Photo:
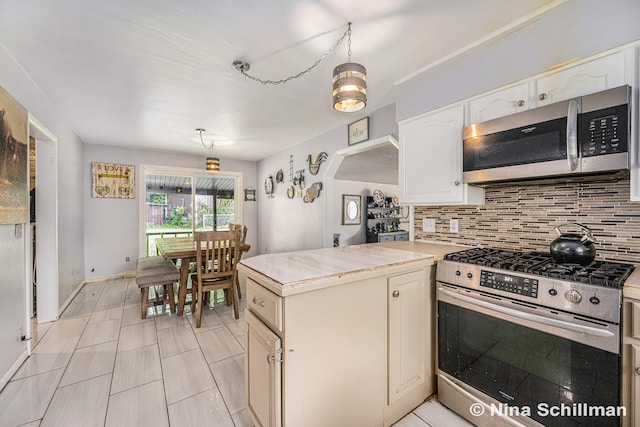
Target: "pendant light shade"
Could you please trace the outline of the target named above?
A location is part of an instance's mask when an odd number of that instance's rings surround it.
[[[206,170],[208,171],[212,171],[216,172],[219,171],[220,167],[220,159],[216,157],[207,157],[206,160]]]
[[[335,67],[333,73],[333,103],[334,109],[340,112],[356,112],[365,108],[367,100],[366,93],[366,68],[360,64],[348,62]]]
[[[218,172],[220,169],[220,159],[217,157],[206,157],[206,170],[209,171]],[[214,143],[213,138],[209,146],[205,144],[203,137],[203,133],[206,130],[202,128],[197,128],[196,130],[200,135],[200,140],[204,148],[208,150],[211,150],[213,155]]]

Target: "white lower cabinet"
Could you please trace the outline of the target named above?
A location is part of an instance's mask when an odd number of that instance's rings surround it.
[[[434,292],[435,269],[430,267],[425,271],[413,272],[389,277],[387,293],[388,317],[387,405],[385,409],[385,425],[395,422],[416,407],[427,397],[435,393],[435,335],[434,330],[435,297]]]
[[[623,300],[623,326],[622,353],[622,404],[625,406],[627,414],[622,421],[622,425],[626,427],[640,426],[640,300],[630,299]]]
[[[388,404],[394,403],[403,396],[423,383],[425,379],[425,354],[424,331],[427,327],[425,315],[425,278],[421,271],[389,278],[388,289],[388,351],[389,355],[388,368]]]
[[[631,364],[632,368],[630,373],[631,377],[631,399],[630,403],[632,406],[630,410],[631,425],[636,426],[640,426],[640,344],[631,346]]]
[[[431,262],[424,261],[414,265],[383,269],[373,277],[341,283],[281,298],[267,289],[274,282],[254,271],[249,271],[247,281],[247,309],[245,313],[247,325],[245,386],[248,412],[256,426],[314,427],[337,426],[363,427],[388,426],[396,422],[427,398],[434,390],[431,314],[433,279]],[[269,313],[258,294],[265,296],[264,292],[269,292],[274,300],[281,300],[283,327],[278,329]]]
[[[245,367],[245,372],[247,396],[247,409],[255,421],[257,427],[274,427],[282,425],[281,402],[282,389],[281,378],[281,339],[267,327],[254,315],[249,311],[245,311],[247,326],[247,341]]]

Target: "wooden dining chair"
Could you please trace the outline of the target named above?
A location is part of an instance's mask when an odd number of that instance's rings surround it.
[[[197,246],[203,249],[197,251],[197,272],[193,275],[198,279],[194,281],[192,275],[192,284],[197,286],[196,328],[200,328],[203,307],[205,302],[202,294],[221,289],[224,290],[227,305],[233,305],[235,319],[239,318],[238,304],[235,287],[237,272],[236,266],[240,256],[239,246],[241,234],[237,231],[219,231],[217,232],[198,232],[193,236]]]
[[[245,244],[246,239],[247,229],[246,225],[235,223],[230,223],[228,228],[232,231],[239,231],[241,234],[240,241]],[[242,294],[239,281],[239,277],[237,275],[236,278],[236,287],[238,295],[238,298],[242,298]],[[242,256],[242,252],[240,252],[240,257]],[[240,261],[239,259],[238,262]]]

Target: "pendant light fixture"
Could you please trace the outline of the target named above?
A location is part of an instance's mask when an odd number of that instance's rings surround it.
[[[245,77],[265,85],[269,84],[274,85],[279,85],[301,77],[314,69],[332,52],[347,38],[348,40],[348,62],[337,66],[333,71],[333,108],[340,112],[354,112],[362,110],[366,105],[367,100],[366,93],[366,68],[360,64],[351,62],[351,22],[349,22],[347,29],[338,41],[312,65],[306,69],[298,73],[279,80],[264,80],[249,74],[250,65],[247,61],[241,60],[237,60],[232,63],[233,67]]]
[[[213,171],[215,172],[219,171],[220,167],[220,163],[219,158],[215,157],[207,157],[206,160],[206,170],[209,171]]]
[[[206,171],[218,172],[220,168],[220,159],[217,157],[206,157]],[[209,146],[206,145],[203,139],[203,133],[206,130],[202,128],[197,128],[196,131],[199,132],[200,136],[201,143],[206,150],[211,150],[213,154],[214,146],[214,142],[212,138],[211,145]]]
[[[366,68],[360,64],[351,62],[351,24],[349,21],[347,30],[348,42],[348,62],[337,66],[333,71],[333,106],[335,110],[342,112],[356,112],[365,108],[367,100],[366,93]]]

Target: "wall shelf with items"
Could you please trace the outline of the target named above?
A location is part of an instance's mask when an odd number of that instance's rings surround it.
[[[369,195],[366,199],[366,225],[367,243],[391,241],[409,241],[409,232],[402,229],[400,225],[403,221],[403,207],[394,204],[393,198],[389,197],[375,198]]]

